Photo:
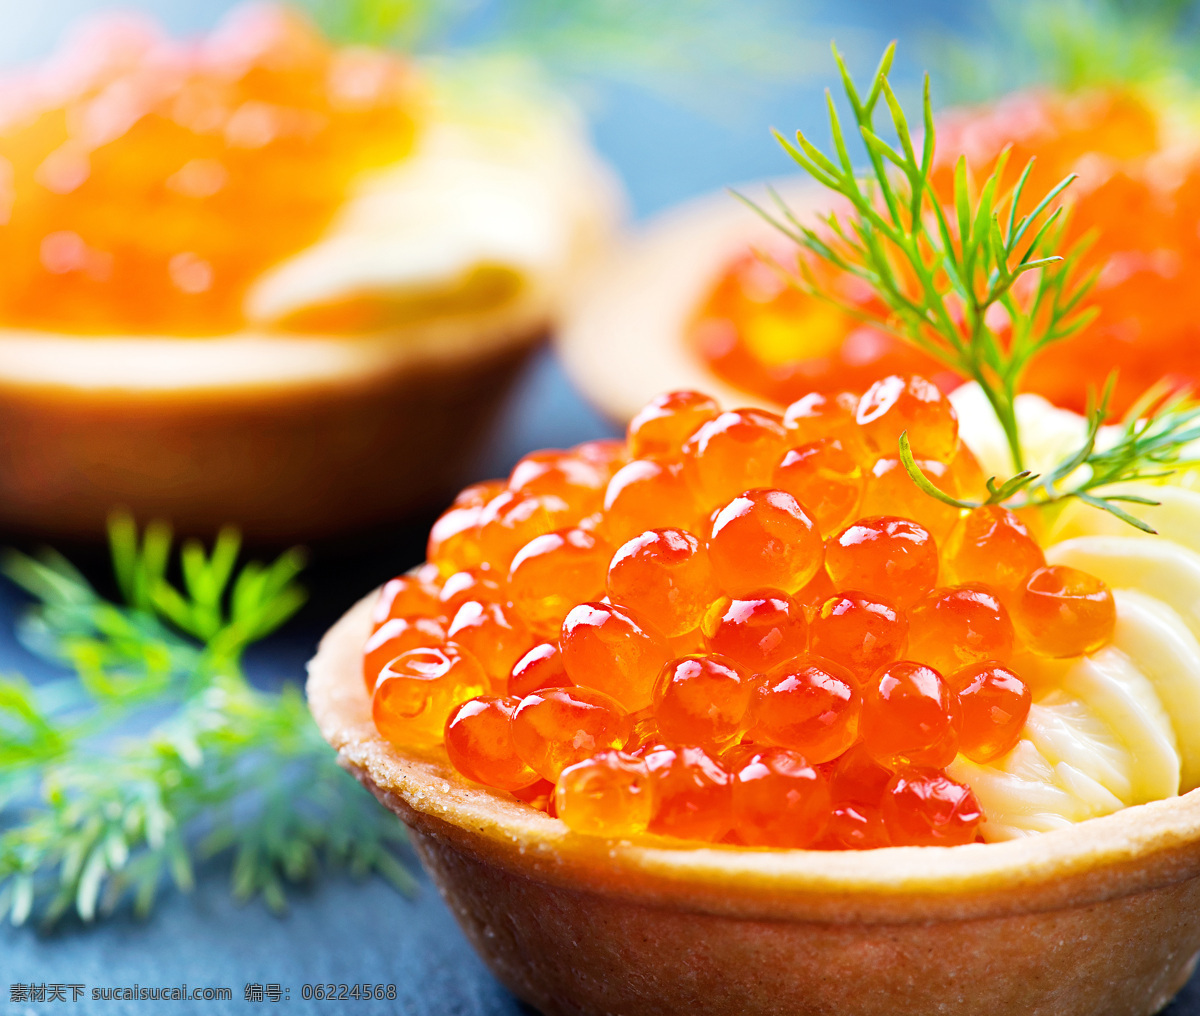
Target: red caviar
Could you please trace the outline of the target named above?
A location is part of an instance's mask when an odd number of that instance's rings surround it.
[[[540,778],[518,755],[513,741],[510,720],[521,699],[513,697],[480,696],[469,700],[456,707],[447,718],[444,736],[444,743],[451,762],[459,772],[471,779],[504,790],[518,790],[536,782]]]
[[[470,487],[437,525],[436,562],[386,584],[375,603],[363,663],[378,730],[400,746],[443,744],[459,773],[559,817],[575,832],[620,838],[651,832],[694,840],[783,848],[853,849],[971,842],[983,822],[975,797],[944,771],[960,754],[978,763],[1001,762],[1023,736],[1031,691],[1012,668],[1025,651],[1060,657],[1093,651],[1110,639],[1115,615],[1111,591],[1096,577],[1046,563],[1040,547],[1016,514],[995,506],[946,516],[878,448],[901,428],[920,436],[925,471],[953,493],[979,487],[979,469],[957,438],[955,418],[940,394],[918,378],[890,378],[859,396],[807,396],[780,418],[753,409],[721,414],[711,399],[691,392],[663,395],[634,420],[627,440],[527,455],[504,483]]]

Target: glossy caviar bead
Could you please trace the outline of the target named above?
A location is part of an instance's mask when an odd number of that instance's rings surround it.
[[[861,514],[866,516],[883,514],[911,519],[926,528],[940,544],[946,539],[959,519],[962,510],[929,496],[916,485],[896,455],[877,458],[867,471]],[[917,459],[916,464],[926,478],[941,490],[954,497],[963,496],[955,477],[949,467],[941,462],[929,459]]]
[[[829,826],[821,845],[828,849],[875,849],[892,845],[882,807],[884,794],[893,775],[891,770],[878,764],[859,742],[827,767],[832,799],[832,812]]]
[[[957,754],[960,713],[956,695],[937,671],[926,665],[910,661],[898,661],[881,669],[864,687],[860,730],[866,750],[876,759],[887,765],[909,764],[941,767],[949,764]]]
[[[506,488],[506,481],[500,480],[487,480],[467,486],[460,491],[453,501],[452,507],[456,508],[465,507],[483,507]]]
[[[983,818],[982,810],[971,790],[935,769],[909,769],[897,773],[892,779],[883,798],[883,813],[891,840],[896,845],[927,846],[954,846],[974,842]]]
[[[507,688],[508,694],[522,698],[544,688],[570,686],[572,682],[566,672],[557,642],[547,642],[536,645],[522,656],[514,666],[509,676]]]
[[[436,565],[441,575],[446,577],[457,572],[477,568],[483,561],[477,537],[479,524],[485,506],[480,504],[468,504],[450,508],[440,516],[431,529],[426,550],[427,560]]]
[[[556,780],[564,768],[606,749],[626,747],[632,732],[632,723],[627,713],[613,699],[591,688],[571,687],[542,689],[523,698],[513,714],[511,722],[513,741],[519,755],[529,766],[546,779]]]
[[[881,667],[904,656],[908,638],[908,621],[905,613],[878,598],[852,590],[831,596],[821,604],[810,625],[810,642],[812,654],[836,661],[847,668],[861,684]]]
[[[1012,655],[1014,634],[1007,610],[988,587],[980,585],[965,585],[933,590],[909,611],[909,639],[907,657],[929,664],[943,675],[986,659],[1005,661]]]
[[[1044,554],[1022,520],[1010,510],[996,505],[986,505],[966,512],[953,530],[943,549],[943,558],[948,575],[957,583],[978,582],[990,586],[1002,595],[1010,595],[1019,590],[1031,573],[1045,566]]]
[[[932,383],[920,377],[891,375],[876,382],[864,393],[857,408],[856,419],[866,436],[885,454],[896,454],[901,434],[906,432],[914,457],[948,461],[955,455],[958,438],[958,417],[946,396]]]
[[[527,650],[534,639],[529,630],[511,609],[494,602],[467,601],[457,611],[447,630],[447,637],[470,651],[487,672],[493,687],[503,689],[513,665]]]
[[[610,561],[607,576],[607,590],[611,599],[629,608],[669,639],[697,629],[707,609],[718,596],[707,551],[692,533],[677,529],[655,529],[643,532],[620,547]]]
[[[424,616],[429,617],[438,616],[440,607],[438,587],[413,575],[409,574],[396,577],[384,584],[373,608],[372,617],[373,626],[377,628],[391,618]]]
[[[558,779],[555,793],[556,815],[572,830],[579,833],[612,838],[632,836],[644,832],[651,818],[653,804],[649,784],[649,776],[644,761],[620,751],[608,750],[578,762],[565,769]]]
[[[775,592],[763,592],[743,599],[724,599],[713,604],[705,618],[702,628],[710,651],[730,659],[751,673],[762,673],[804,652],[808,638],[808,624],[803,608],[794,599]]]
[[[718,415],[721,409],[714,399],[701,393],[683,390],[665,393],[653,399],[634,416],[627,428],[627,438],[630,455],[635,458],[675,459],[679,456],[684,443],[700,426]]]
[[[764,588],[778,589],[786,593],[794,593],[807,584],[821,567],[824,549],[817,526],[793,496],[783,491],[765,488],[748,490],[725,505],[716,516],[708,543],[708,552],[718,585],[729,596],[743,596]]]
[[[961,723],[958,750],[974,762],[985,763],[1007,754],[1018,742],[1030,709],[1031,695],[1029,688],[1016,674],[998,661],[990,660],[966,667],[950,675],[946,680],[959,696]]]
[[[684,473],[703,509],[726,504],[742,491],[768,485],[774,468],[782,457],[789,443],[782,419],[775,414],[755,409],[742,409],[726,412],[700,426],[685,444],[682,450]]]
[[[828,762],[843,754],[857,739],[861,701],[853,676],[846,669],[831,661],[814,657],[802,657],[784,664],[763,676],[755,689],[746,737],[753,741],[793,749],[813,764]]]
[[[843,530],[827,543],[825,561],[829,575],[839,590],[850,589],[868,591],[903,609],[914,603],[935,586],[939,564],[936,544],[928,530],[913,521],[889,516],[873,516],[860,519]]]
[[[642,755],[664,741],[663,737],[659,728],[654,709],[650,706],[631,715],[632,733],[625,750]]]
[[[822,604],[837,592],[826,570],[821,568],[806,585],[795,594],[793,599],[803,607],[807,617],[812,618],[816,616]]]
[[[814,845],[823,835],[829,823],[831,804],[828,782],[799,753],[780,748],[767,748],[756,754],[734,774],[733,797],[734,831],[741,842],[748,845],[784,848],[805,848]]]
[[[860,396],[850,392],[823,393],[812,392],[789,404],[784,415],[784,424],[793,443],[803,444],[827,438],[838,439],[844,442],[847,448],[858,449],[863,441],[861,430],[855,419]]]
[[[821,845],[828,849],[849,850],[862,850],[877,849],[893,845],[881,805],[871,805],[853,801],[844,801],[833,805],[829,825]]]
[[[525,545],[513,559],[508,576],[508,596],[514,608],[530,628],[544,636],[557,635],[563,620],[574,605],[603,595],[610,551],[607,545],[591,533],[575,528],[537,536]]]
[[[417,648],[404,652],[384,667],[375,686],[372,701],[372,715],[376,728],[383,737],[399,746],[437,744],[442,738],[447,717],[459,703],[484,694],[489,684],[487,674],[470,653],[451,642],[439,647]]]
[[[628,711],[636,712],[651,704],[655,680],[670,656],[667,644],[661,635],[641,624],[631,612],[621,606],[594,602],[579,605],[572,609],[563,623],[560,646],[566,671],[575,684],[597,689],[613,697]]]
[[[752,690],[750,678],[729,659],[712,655],[682,657],[666,665],[659,677],[654,690],[655,716],[659,731],[668,740],[676,743],[698,745],[719,751],[737,740],[743,730]]]
[[[1038,569],[1028,576],[1023,587],[1013,599],[1013,619],[1026,647],[1041,655],[1057,658],[1073,657],[1097,651],[1111,640],[1116,621],[1115,603],[1110,588],[1094,575],[1064,565],[1053,565]]]
[[[583,442],[571,449],[572,454],[596,468],[607,483],[618,470],[630,460],[629,450],[624,440],[613,438],[606,438]]]
[[[688,839],[713,842],[721,840],[732,828],[732,777],[712,757],[699,747],[681,747],[659,746],[645,755],[646,767],[650,777],[653,812],[648,828],[651,833]]]
[[[518,790],[537,782],[539,776],[518,757],[512,738],[510,719],[520,700],[514,697],[479,696],[458,705],[450,714],[446,722],[444,741],[447,753],[456,770],[473,781],[508,791]]]
[[[447,638],[446,630],[438,619],[425,617],[389,618],[374,631],[364,646],[363,675],[368,692],[372,692],[383,669],[391,660],[410,649],[435,647],[443,644]]]
[[[551,496],[560,498],[569,505],[573,513],[582,516],[601,508],[608,475],[594,464],[574,454],[559,450],[544,450],[528,454],[518,462],[508,477],[508,490],[538,496]]]
[[[644,531],[656,528],[696,529],[700,514],[695,504],[693,493],[687,485],[678,464],[639,458],[624,465],[611,479],[606,490],[601,532],[612,546],[619,546]]]
[[[839,439],[823,438],[788,450],[773,472],[772,485],[792,495],[811,515],[822,534],[833,534],[860,515],[864,486],[863,470],[859,461]]]
[[[580,516],[562,497],[552,494],[537,495],[520,491],[505,490],[495,497],[482,509],[479,520],[478,541],[482,562],[501,574],[506,574],[513,559],[519,550],[537,536],[572,526]]]
[[[439,614],[448,620],[452,619],[462,605],[468,601],[491,602],[499,602],[504,596],[496,574],[487,569],[477,568],[456,572],[445,579],[439,595],[440,607]]]

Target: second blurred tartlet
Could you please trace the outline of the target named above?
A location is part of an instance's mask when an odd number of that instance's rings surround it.
[[[249,5],[234,12],[210,36],[195,42],[172,41],[142,21],[113,16],[82,30],[45,64],[0,88],[0,196],[7,219],[0,227],[6,269],[0,286],[0,525],[56,535],[93,536],[117,503],[196,532],[233,520],[253,537],[277,540],[330,536],[387,521],[445,494],[531,349],[553,323],[561,296],[577,268],[603,245],[620,204],[618,186],[589,148],[572,110],[552,99],[508,87],[464,92],[394,55],[359,47],[333,48],[306,20],[285,8]]]

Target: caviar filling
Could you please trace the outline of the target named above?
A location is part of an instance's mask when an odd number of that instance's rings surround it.
[[[1065,196],[1071,209],[1063,251],[1086,239],[1080,273],[1099,272],[1090,298],[1099,316],[1078,334],[1041,352],[1023,379],[1023,389],[1043,395],[1056,405],[1083,413],[1089,383],[1098,390],[1112,371],[1120,372],[1110,407],[1118,414],[1162,377],[1188,388],[1200,377],[1200,345],[1195,340],[1200,298],[1179,284],[1200,258],[1196,223],[1200,213],[1200,160],[1194,147],[1176,144],[1163,124],[1170,118],[1161,101],[1135,89],[1114,87],[1071,94],[1032,93],[1010,96],[991,107],[948,114],[938,119],[938,152],[963,153],[979,181],[985,178],[1006,145],[1012,148],[1001,190],[1012,185],[1030,158],[1036,157],[1028,184],[1041,194],[1072,172],[1080,175]],[[951,391],[961,380],[906,343],[790,286],[777,269],[748,251],[734,256],[698,307],[687,336],[692,347],[720,378],[784,405],[812,390],[832,393],[846,386],[865,386],[884,373],[921,373]],[[813,262],[808,266],[822,289],[874,316],[880,308],[867,283]],[[953,194],[953,163],[943,157],[931,177],[935,192],[948,202]],[[782,265],[797,257],[793,246],[783,245],[776,254]]]
[[[784,848],[861,849],[895,845],[953,845],[975,841],[984,816],[972,790],[945,771],[960,756],[979,764],[999,759],[1016,746],[1032,702],[1023,663],[1037,656],[1066,660],[1096,651],[1111,639],[1117,617],[1112,593],[1100,579],[1074,568],[1050,564],[1021,517],[998,505],[959,511],[920,492],[893,453],[905,431],[920,468],[941,487],[967,498],[984,493],[984,476],[959,437],[956,412],[937,386],[922,377],[891,375],[858,393],[808,394],[779,415],[754,409],[724,411],[706,395],[684,391],[658,397],[633,418],[625,441],[599,441],[525,456],[507,479],[469,486],[432,528],[426,564],[387,583],[378,599],[362,668],[378,731],[400,748],[443,749],[464,778],[510,793],[583,833],[624,838],[649,832],[689,840]]]
[[[414,72],[406,63],[382,51],[332,47],[299,13],[284,7],[256,5],[237,9],[208,37],[187,43],[169,39],[151,24],[128,16],[110,16],[76,33],[46,64],[4,83],[0,137],[0,319],[6,326],[79,333],[224,334],[244,326],[246,292],[263,271],[319,239],[361,172],[394,163],[412,151],[417,90]]]

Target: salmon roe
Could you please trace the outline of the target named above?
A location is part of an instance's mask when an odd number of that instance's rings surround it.
[[[28,74],[6,85],[0,134],[0,248],[6,268],[0,281],[0,316],[7,326],[84,333],[211,335],[237,331],[248,322],[247,292],[266,270],[319,240],[363,172],[396,163],[412,151],[422,101],[416,74],[405,61],[378,49],[332,47],[306,18],[290,7],[254,3],[234,10],[209,36],[191,41],[172,40],[148,20],[117,14],[94,22],[70,36],[43,72]],[[344,329],[356,316],[353,308],[325,308],[270,322],[303,330]]]
[[[725,414],[707,397],[685,391],[660,397],[634,419],[626,439],[525,456],[505,481],[469,487],[433,528],[430,565],[386,583],[372,608],[362,670],[379,732],[400,746],[443,743],[449,762],[464,777],[561,818],[574,832],[613,837],[656,835],[691,841],[780,848],[855,849],[972,842],[984,818],[972,793],[945,773],[959,754],[979,764],[1002,759],[1022,738],[1033,695],[1019,673],[1024,652],[1064,658],[1094,651],[1110,639],[1115,616],[1111,591],[1094,576],[1046,563],[1041,549],[1019,517],[1000,507],[957,511],[937,539],[925,502],[896,495],[881,515],[857,492],[840,503],[822,484],[864,484],[898,427],[918,435],[946,485],[973,469],[948,403],[919,378],[887,379],[863,397],[850,392],[804,398],[781,418],[748,410]]]
[[[1194,226],[1200,211],[1200,160],[1193,146],[1179,144],[1177,99],[1138,85],[1116,84],[1063,91],[1042,88],[1005,96],[990,106],[947,111],[938,117],[932,187],[948,206],[953,204],[955,159],[962,153],[975,180],[984,180],[1005,148],[1008,160],[997,194],[1009,190],[1034,156],[1027,194],[1044,194],[1070,173],[1080,176],[1062,197],[1071,210],[1063,243],[1069,248],[1087,236],[1079,269],[1099,276],[1088,298],[1099,314],[1075,334],[1042,350],[1023,379],[1023,386],[1066,408],[1085,413],[1088,390],[1101,388],[1115,370],[1118,379],[1109,408],[1119,418],[1148,387],[1163,380],[1192,389],[1200,375],[1200,346],[1194,340],[1200,295],[1179,282],[1195,273],[1200,257]],[[710,369],[739,388],[783,405],[810,393],[833,394],[853,385],[864,389],[883,374],[922,374],[947,392],[962,381],[914,347],[787,283],[775,268],[751,251],[737,250],[717,276],[693,317],[689,344]],[[885,309],[867,284],[806,254],[804,258],[823,291],[875,318]],[[781,265],[796,257],[795,248],[781,240],[769,253]]]

